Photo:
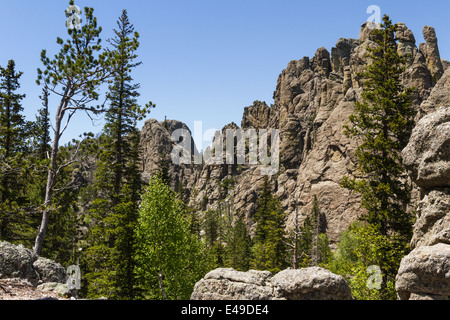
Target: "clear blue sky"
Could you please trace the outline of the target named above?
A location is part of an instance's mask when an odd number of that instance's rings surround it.
[[[243,108],[252,104],[254,100],[261,100],[271,104],[278,76],[290,60],[314,55],[316,49],[323,46],[330,50],[340,37],[357,38],[361,24],[371,16],[365,12],[369,5],[377,5],[396,22],[404,22],[414,33],[418,44],[423,41],[422,29],[425,24],[436,28],[442,58],[450,59],[450,24],[448,16],[450,9],[450,0],[429,1],[403,0],[378,1],[352,0],[348,1],[248,0],[76,0],[75,4],[82,8],[86,6],[93,7],[103,30],[102,39],[109,38],[122,9],[127,9],[131,21],[141,35],[140,60],[144,63],[134,73],[135,81],[141,84],[141,105],[152,100],[157,106],[149,117],[164,120],[164,116],[183,121],[192,129],[196,120],[203,121],[203,129],[220,128],[233,121],[240,125]],[[0,52],[0,65],[6,66],[8,59],[15,59],[18,70],[23,72],[21,93],[28,94],[23,103],[27,117],[32,120],[41,103],[38,97],[42,90],[35,84],[37,67],[41,67],[40,51],[46,49],[50,57],[57,52],[56,37],[67,37],[64,11],[68,6],[68,1],[60,0],[0,0],[1,15],[0,26],[1,47]],[[73,122],[63,141],[67,141],[86,131],[97,132],[101,130],[102,122],[93,127],[87,117],[81,113]]]

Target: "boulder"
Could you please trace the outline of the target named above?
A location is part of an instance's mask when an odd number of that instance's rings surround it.
[[[0,278],[18,278],[26,280],[33,284],[37,284],[39,282],[50,282],[65,283],[67,278],[66,269],[60,264],[48,259],[40,257],[36,260],[33,256],[33,252],[29,249],[25,248],[21,245],[16,246],[16,245],[6,242],[0,242]]]
[[[44,282],[52,282],[64,284],[67,280],[67,276],[66,269],[60,264],[52,260],[40,257],[33,263],[33,267],[39,275],[41,280]]]
[[[276,291],[276,295],[287,300],[350,300],[352,299],[350,287],[344,278],[320,267],[309,267],[311,268],[295,269],[289,269],[279,272],[272,278],[271,282]]]
[[[433,246],[422,246],[415,249],[408,255],[402,259],[396,281],[396,288],[399,298],[403,300],[415,299],[440,300],[448,300],[450,296],[450,245],[441,243]]]
[[[301,269],[288,269],[280,272],[275,275],[267,271],[259,271],[251,270],[247,272],[240,272],[229,268],[225,269],[223,268],[214,270],[209,273],[195,285],[194,291],[191,297],[192,300],[352,300],[350,288],[343,277],[336,275],[325,269],[317,267]]]
[[[210,272],[201,280],[195,285],[193,293],[191,297],[192,300],[273,300],[273,289],[270,283],[272,273],[265,271],[261,271],[251,270],[247,272],[240,272],[230,268],[220,268]]]
[[[31,281],[36,281],[39,279],[39,275],[33,267],[34,260],[32,251],[20,245],[17,246],[7,242],[0,242],[0,278],[22,278],[27,279]]]

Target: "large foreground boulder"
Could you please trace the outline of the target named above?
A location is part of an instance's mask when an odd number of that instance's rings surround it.
[[[241,272],[228,268],[222,268],[214,270],[209,273],[195,285],[194,291],[191,297],[192,300],[352,300],[350,288],[343,277],[336,275],[325,269],[317,267],[297,269],[289,269],[282,271],[275,275],[267,271],[259,271],[251,270],[247,272]]]
[[[39,275],[41,280],[46,283],[49,282],[64,284],[67,280],[67,273],[65,268],[61,265],[52,260],[40,257],[33,264],[34,268]]]
[[[65,283],[67,279],[66,269],[60,264],[48,259],[40,257],[35,259],[31,250],[26,248],[21,245],[16,246],[16,245],[6,242],[0,242],[0,278],[18,278],[25,279],[32,283],[44,282],[50,282]]]
[[[422,246],[415,249],[410,254],[403,258],[399,271],[399,276],[396,283],[396,288],[400,299],[405,300],[447,300],[450,296],[450,245],[441,243],[433,246]]]
[[[33,261],[34,263],[33,255],[31,250],[27,249],[21,245],[17,246],[7,242],[0,242],[0,278],[20,278],[27,279],[32,281],[36,281],[39,277],[36,271],[33,267]]]
[[[293,269],[288,269],[280,272],[275,275],[272,280],[272,284],[277,292],[277,296],[288,300],[350,300],[352,299],[350,287],[343,277],[335,274],[325,269],[318,267],[312,267],[297,270]]]

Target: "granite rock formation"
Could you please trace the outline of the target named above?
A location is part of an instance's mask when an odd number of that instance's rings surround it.
[[[421,119],[414,130],[408,146],[403,150],[404,163],[412,180],[420,189],[420,200],[417,205],[416,214],[417,218],[411,243],[412,252],[403,258],[397,276],[396,287],[400,300],[448,300],[450,296],[450,106],[445,106]]]
[[[284,270],[274,275],[270,272],[266,271],[259,271],[251,270],[247,272],[241,272],[228,268],[223,268],[214,270],[209,273],[195,285],[194,291],[191,297],[192,300],[351,300],[352,298],[349,286],[343,277],[336,275],[325,269],[317,267],[312,267],[297,270],[291,269]]]
[[[295,209],[297,203],[301,223],[311,210],[314,196],[317,197],[319,207],[326,217],[328,229],[327,233],[332,246],[337,242],[342,231],[363,213],[358,195],[340,187],[340,180],[345,175],[354,176],[356,167],[354,152],[358,144],[345,136],[342,129],[362,92],[362,80],[358,75],[369,61],[367,57],[368,48],[373,47],[373,24],[365,23],[361,28],[358,39],[339,39],[333,49],[319,48],[313,56],[291,61],[279,76],[273,97],[275,102],[269,106],[266,102],[257,101],[244,109],[241,125],[241,129],[278,129],[280,133],[280,167],[277,174],[270,176],[271,185],[288,216],[287,228],[292,228]],[[264,179],[258,166],[236,164],[204,165],[168,165],[174,188],[185,190],[185,196],[190,206],[200,211],[219,208],[224,205],[237,216],[244,216],[250,229],[254,226],[253,216],[256,210],[257,198]],[[446,61],[440,59],[436,31],[428,26],[423,29],[426,43],[417,47],[415,36],[405,24],[399,22],[397,26],[398,50],[405,58],[407,65],[403,77],[404,86],[416,88],[413,103],[418,112],[417,121],[448,102],[449,71]],[[150,119],[144,126],[142,144],[144,157],[143,170],[147,177],[158,165],[157,159],[164,159],[165,163],[170,164],[170,150],[177,144],[170,140],[170,129],[165,128],[164,123]],[[225,128],[237,128],[237,124],[229,124]]]

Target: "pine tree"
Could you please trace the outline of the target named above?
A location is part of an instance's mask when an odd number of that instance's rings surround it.
[[[36,115],[36,119],[33,125],[33,150],[37,157],[37,158],[42,160],[47,159],[51,150],[50,141],[51,143],[50,130],[50,124],[49,101],[49,93],[48,89],[44,87],[42,95],[40,97],[42,101],[42,108],[38,109],[38,114]]]
[[[412,218],[405,208],[410,200],[410,189],[406,183],[406,172],[402,164],[401,152],[408,142],[414,124],[413,119],[415,112],[411,106],[411,94],[414,90],[404,88],[401,81],[401,76],[406,67],[404,61],[397,51],[395,36],[396,26],[392,24],[391,20],[385,15],[380,29],[374,30],[375,47],[368,49],[371,62],[360,76],[365,79],[362,100],[356,103],[354,112],[349,119],[350,124],[346,125],[344,133],[350,137],[356,137],[362,140],[356,151],[358,170],[366,178],[358,179],[351,179],[345,176],[342,182],[342,186],[361,194],[362,198],[361,206],[367,210],[364,219],[378,230],[381,235],[390,239],[406,250],[412,231]],[[397,264],[391,268],[383,270],[384,276],[384,285],[387,281],[386,277],[395,277]]]
[[[29,173],[31,177],[28,181],[27,187],[30,204],[33,208],[38,208],[42,206],[45,200],[46,182],[50,151],[51,151],[50,125],[49,102],[49,91],[44,87],[42,96],[40,96],[42,103],[42,108],[39,109],[36,119],[32,125],[31,134],[31,146],[30,157],[29,159],[32,164],[33,168]]]
[[[134,253],[134,231],[137,220],[138,204],[140,198],[141,178],[139,167],[140,160],[139,145],[139,133],[136,127],[138,121],[142,119],[149,111],[153,104],[148,104],[145,108],[141,108],[137,103],[139,84],[132,84],[131,71],[142,63],[133,61],[138,57],[135,52],[139,46],[139,35],[129,21],[126,9],[117,23],[118,29],[114,31],[115,37],[109,41],[114,49],[115,78],[109,89],[108,99],[110,104],[105,116],[106,122],[100,141],[100,152],[94,182],[97,196],[91,207],[92,216],[96,222],[91,226],[90,249],[85,253],[92,256],[86,258],[91,266],[97,265],[95,252],[102,251],[107,256],[102,267],[90,268],[88,277],[96,279],[96,274],[102,274],[106,283],[114,298],[131,299],[135,298]]]
[[[208,249],[211,253],[214,258],[216,267],[224,267],[224,256],[225,252],[224,243],[226,240],[226,236],[227,230],[225,229],[224,218],[219,210],[208,210],[204,213],[203,222],[203,227],[205,244]]]
[[[19,80],[22,76],[22,72],[17,72],[15,66],[14,60],[10,60],[6,68],[0,67],[0,169],[0,238],[7,240],[13,240],[21,237],[18,230],[11,230],[13,223],[20,229],[19,225],[23,223],[21,216],[21,207],[26,203],[25,194],[25,156],[29,150],[28,141],[29,129],[30,125],[25,119],[21,102],[25,95],[17,93],[20,88]]]
[[[258,208],[255,214],[254,219],[257,224],[254,238],[252,267],[259,270],[265,270],[277,272],[287,267],[287,262],[285,238],[285,221],[286,215],[277,199],[272,194],[269,181],[266,175],[264,182],[258,201]]]
[[[111,78],[114,72],[112,65],[114,60],[110,52],[102,51],[100,34],[103,28],[97,26],[97,19],[94,15],[94,9],[86,7],[84,11],[86,21],[80,29],[68,29],[69,39],[65,41],[58,37],[56,42],[61,48],[58,54],[52,59],[48,58],[46,50],[41,51],[41,60],[45,68],[44,71],[38,69],[37,85],[43,83],[47,91],[60,98],[58,106],[54,111],[55,119],[54,124],[54,132],[48,170],[43,213],[40,227],[36,237],[33,252],[34,256],[40,256],[50,217],[55,185],[57,184],[58,174],[63,168],[71,164],[67,163],[58,166],[58,156],[60,140],[74,115],[80,111],[84,111],[90,116],[102,111],[102,106],[91,106],[99,97],[98,88]],[[74,1],[70,0],[69,5],[74,5]]]
[[[318,266],[320,262],[324,260],[324,253],[322,249],[323,245],[323,239],[327,243],[326,236],[326,218],[319,208],[318,201],[316,196],[314,196],[313,203],[313,207],[311,211],[309,222],[309,227],[312,232],[312,239],[310,257],[312,266]]]
[[[227,240],[227,245],[225,249],[225,265],[239,271],[247,271],[250,269],[251,253],[251,248],[252,242],[251,237],[248,231],[247,226],[242,216],[236,220],[234,225],[231,229],[230,234]]]

